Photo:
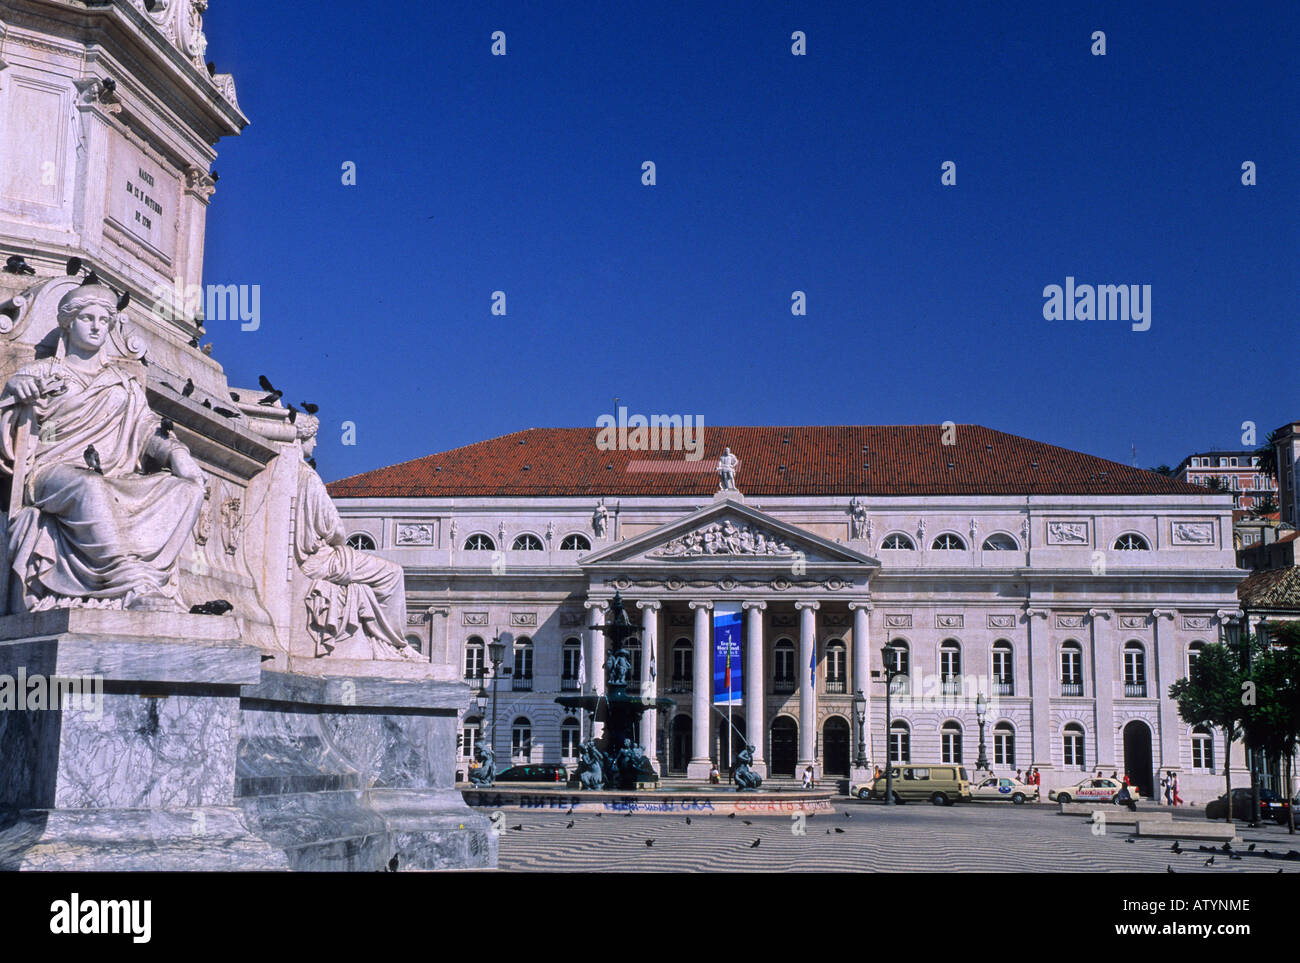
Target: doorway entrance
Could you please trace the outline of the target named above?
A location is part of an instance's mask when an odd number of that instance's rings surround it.
[[[848,721],[836,716],[827,718],[823,728],[822,766],[826,775],[848,776],[850,771],[850,729]]]
[[[675,773],[684,773],[691,757],[692,739],[692,728],[690,715],[680,714],[673,718],[670,729],[669,750],[669,771]]]
[[[788,716],[778,716],[774,721],[771,728],[771,740],[770,771],[771,775],[794,777],[797,763],[798,743],[798,724]]]
[[[1152,734],[1150,728],[1144,723],[1138,720],[1133,720],[1125,725],[1123,732],[1124,764],[1126,774],[1131,784],[1136,787],[1145,799],[1154,799],[1154,779],[1152,767]]]

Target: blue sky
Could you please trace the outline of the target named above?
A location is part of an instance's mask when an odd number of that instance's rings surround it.
[[[220,182],[208,218],[205,282],[261,284],[261,329],[214,321],[208,331],[233,383],[251,384],[263,371],[293,399],[321,404],[321,474],[332,479],[531,426],[593,425],[618,399],[634,413],[702,414],[705,425],[974,422],[1125,462],[1155,465],[1213,445],[1236,447],[1247,419],[1264,432],[1300,415],[1295,383],[1300,131],[1294,63],[1300,21],[1292,4],[1056,3],[477,3],[277,4],[217,0],[205,18],[209,58],[234,77],[250,127],[218,145]],[[1151,330],[1134,333],[1124,321],[1044,321],[1044,286],[1077,283],[1152,285]],[[506,32],[506,57],[490,55],[492,31]],[[1093,30],[1106,31],[1106,56],[1090,54]],[[807,316],[790,313],[794,290],[807,292]],[[940,184],[942,162],[956,163],[957,186]],[[1242,162],[1257,164],[1257,186],[1241,185]],[[807,56],[791,55],[793,31],[807,34]],[[507,316],[490,314],[495,290],[506,292]],[[356,422],[356,446],[341,444],[343,420]],[[657,185],[641,185],[641,164],[656,163]],[[343,162],[357,164],[357,185],[342,185]]]

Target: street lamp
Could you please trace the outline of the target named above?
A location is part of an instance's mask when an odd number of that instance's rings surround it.
[[[890,747],[890,740],[892,736],[892,683],[895,678],[908,674],[899,665],[899,649],[889,640],[882,650],[884,673],[883,681],[886,686],[886,716],[885,735],[886,757],[886,805],[894,806],[894,797],[892,789],[893,769]],[[873,676],[877,676],[881,673],[873,672]]]
[[[492,717],[490,745],[495,756],[497,747],[495,740],[497,728],[497,682],[499,674],[499,668],[504,658],[505,645],[499,633],[488,646],[489,658],[493,668],[492,707]]]
[[[992,772],[986,756],[985,735],[985,726],[987,710],[987,700],[983,693],[978,693],[976,703],[976,711],[979,733],[978,757],[976,764],[976,771],[982,770]]]
[[[864,730],[865,716],[867,700],[861,688],[858,688],[855,693],[853,704],[854,713],[857,724],[858,736],[858,743],[855,766],[860,769],[866,769],[869,764],[865,749]]]

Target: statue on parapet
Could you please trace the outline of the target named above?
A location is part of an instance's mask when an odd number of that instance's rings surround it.
[[[113,357],[108,345],[125,319],[117,293],[91,274],[59,299],[57,311],[59,334],[53,357],[24,366],[7,381],[0,397],[0,456],[13,482],[2,542],[7,554],[0,583],[9,584],[9,611],[81,607],[184,612],[178,581],[179,556],[194,529],[204,498],[205,478],[186,446],[171,435],[163,420],[149,409],[143,386],[121,357]]]
[[[407,622],[404,579],[402,566],[346,544],[347,531],[317,472],[307,462],[314,451],[319,422],[313,415],[300,413],[294,421],[302,453],[298,468],[299,473],[294,552],[299,569],[312,581],[306,597],[307,625],[318,644],[317,656],[365,660],[419,660],[418,656],[402,635]]]
[[[736,755],[737,765],[733,773],[733,777],[738,791],[756,790],[762,785],[762,779],[753,769],[755,746],[748,744]]]
[[[737,491],[736,474],[741,461],[726,447],[716,466],[716,471],[719,477],[719,491]]]
[[[468,777],[470,782],[475,788],[485,788],[493,786],[495,777],[494,754],[490,748],[480,743],[475,746],[474,757],[478,765],[469,769]]]

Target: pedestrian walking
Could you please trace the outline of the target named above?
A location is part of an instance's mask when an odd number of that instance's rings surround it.
[[[1017,782],[1026,782],[1022,774],[1022,770],[1018,769],[1016,772],[1016,777]]]
[[[1179,786],[1177,773],[1174,773],[1172,777],[1172,786],[1173,804],[1176,806],[1182,805],[1183,801],[1179,793]]]
[[[814,787],[813,770],[811,765],[805,767],[803,774],[803,778],[802,785],[804,789],[813,789]]]
[[[1166,805],[1173,806],[1173,782],[1172,773],[1166,772],[1163,777],[1162,782]]]

